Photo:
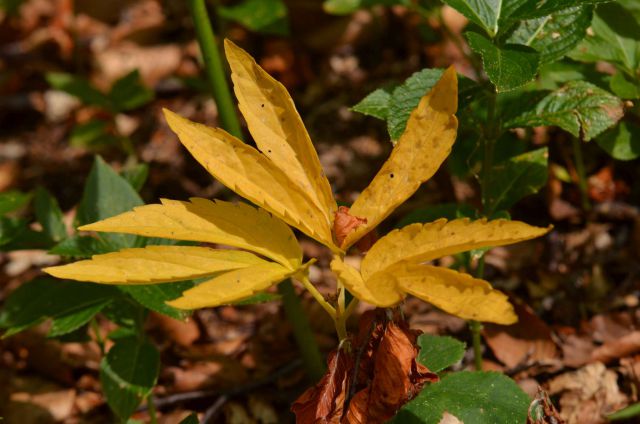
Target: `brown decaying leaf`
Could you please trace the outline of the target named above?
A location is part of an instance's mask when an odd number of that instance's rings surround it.
[[[566,422],[559,414],[556,408],[552,402],[548,394],[545,390],[538,386],[537,392],[534,399],[531,403],[528,411],[527,424],[565,424]]]
[[[342,244],[348,234],[360,226],[367,223],[367,219],[354,216],[349,213],[349,207],[344,206],[340,206],[335,213],[334,227],[333,230],[338,246]]]
[[[437,381],[438,377],[424,366],[415,362],[418,351],[416,344],[417,337],[421,332],[410,329],[405,321],[398,319],[389,320],[382,309],[365,313],[360,321],[360,327],[358,335],[352,338],[349,349],[344,345],[329,356],[329,370],[318,385],[306,391],[292,406],[292,410],[296,415],[298,424],[319,423],[365,424],[383,423],[392,417],[400,407],[417,395],[425,383]]]

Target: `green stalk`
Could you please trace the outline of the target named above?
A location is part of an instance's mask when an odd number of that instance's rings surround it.
[[[214,98],[216,102],[222,126],[233,135],[239,138],[242,137],[241,127],[237,117],[234,103],[232,99],[226,77],[226,72],[221,59],[216,43],[216,39],[209,18],[206,7],[205,0],[187,0],[194,23],[197,38],[203,59],[206,73],[210,83]]]
[[[588,195],[588,186],[584,162],[582,151],[581,141],[576,137],[572,137],[572,146],[573,152],[575,159],[575,164],[576,170],[578,177],[578,183],[581,195],[582,204],[583,210],[588,211],[591,207]]]
[[[203,57],[206,73],[210,82],[218,108],[222,127],[235,136],[242,139],[241,128],[226,77],[226,72],[218,51],[215,38],[206,9],[205,0],[187,0],[193,18],[198,41]],[[292,326],[295,338],[298,344],[306,370],[310,378],[317,382],[322,376],[325,369],[323,359],[307,318],[303,310],[290,280],[286,280],[277,287],[282,296],[285,313]]]
[[[292,327],[295,338],[308,374],[311,380],[318,382],[325,372],[325,368],[323,360],[309,323],[305,315],[298,297],[295,291],[291,280],[287,279],[278,285],[278,290],[282,297],[283,304],[285,313]]]
[[[150,393],[147,397],[147,404],[148,412],[150,419],[150,424],[158,424],[157,417],[157,413],[153,397],[153,394]]]

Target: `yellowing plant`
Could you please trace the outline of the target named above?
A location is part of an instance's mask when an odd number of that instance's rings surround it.
[[[450,152],[457,130],[457,77],[454,68],[449,68],[411,114],[405,130],[385,164],[349,210],[338,209],[312,143],[291,98],[283,85],[272,78],[242,49],[226,40],[225,47],[240,108],[259,149],[251,147],[223,130],[196,124],[165,109],[166,119],[185,147],[216,179],[257,206],[194,198],[189,201],[162,200],[161,204],[146,205],[120,215],[82,227],[86,231],[115,232],[226,245],[243,250],[216,249],[205,247],[151,246],[95,256],[90,260],[45,269],[55,277],[109,284],[153,284],[200,278],[209,278],[169,303],[176,308],[191,309],[216,306],[242,300],[290,277],[299,280],[333,318],[341,338],[346,337],[344,322],[356,303],[346,306],[343,285],[358,299],[382,307],[394,306],[411,294],[463,318],[506,324],[515,323],[516,317],[505,295],[485,281],[457,271],[427,264],[437,258],[479,248],[509,244],[540,236],[549,230],[509,220],[440,220],[426,224],[414,224],[388,234],[377,241],[364,258],[360,271],[342,261],[346,251],[365,236],[434,174]],[[310,262],[306,262],[290,225],[333,250],[334,256],[331,266],[340,280],[335,303],[330,303],[322,297],[306,276]]]

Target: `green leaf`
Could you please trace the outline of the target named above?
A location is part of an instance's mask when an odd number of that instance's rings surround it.
[[[81,326],[109,303],[119,293],[112,287],[94,284],[81,283],[44,277],[33,280],[22,285],[9,296],[0,314],[0,327],[8,330],[3,337],[10,336],[42,322],[47,319],[54,319],[54,325],[51,330],[54,336],[70,332]]]
[[[29,202],[32,196],[30,193],[25,193],[18,191],[8,191],[0,194],[0,216],[10,212],[14,211],[23,207]]]
[[[112,105],[108,97],[90,84],[90,82],[78,76],[65,73],[47,73],[46,78],[47,82],[54,88],[58,90],[64,91],[78,98],[84,105],[93,105],[101,107],[105,109],[111,110]]]
[[[624,113],[622,101],[608,92],[592,84],[582,81],[575,81],[567,84],[563,87],[550,93],[532,108],[519,116],[506,122],[505,127],[509,128],[518,127],[531,127],[547,125],[557,126],[586,141],[591,139],[617,123]]]
[[[191,281],[186,281],[182,282],[177,282],[169,284],[143,285],[138,286],[126,285],[117,286],[121,291],[129,295],[142,305],[149,309],[176,319],[183,319],[191,314],[189,312],[174,308],[166,304],[165,301],[173,300],[181,296],[183,292],[193,287],[194,283]]]
[[[136,191],[140,191],[144,185],[147,179],[149,171],[149,167],[146,163],[141,163],[134,166],[127,168],[122,172],[122,176]]]
[[[144,203],[133,187],[97,155],[95,161],[84,188],[84,192],[77,213],[77,223],[81,225],[95,222],[130,210]],[[132,235],[107,233],[99,236],[104,240],[115,250],[127,247],[141,246],[144,242],[139,238]]]
[[[199,424],[198,417],[197,419],[197,414],[193,413],[191,414],[182,420],[181,420],[179,424]]]
[[[640,79],[635,79],[620,71],[619,71],[611,77],[610,83],[610,87],[614,94],[624,99],[636,99],[640,98]]]
[[[631,405],[621,409],[612,414],[611,414],[606,417],[609,421],[626,420],[640,415],[640,403],[635,403]]]
[[[484,69],[492,83],[496,86],[496,90],[499,92],[509,91],[525,85],[534,79],[538,70],[540,60],[540,56],[538,52],[532,48],[527,46],[514,44],[506,44],[502,46],[497,46],[484,36],[474,32],[466,32],[466,36],[470,46],[474,51],[481,55]]]
[[[323,7],[326,13],[338,15],[344,15],[352,13],[358,10],[372,7],[378,5],[392,6],[393,5],[402,5],[406,6],[410,5],[410,0],[324,0]]]
[[[114,106],[114,112],[124,112],[138,108],[150,102],[154,97],[154,92],[143,85],[140,76],[139,71],[136,69],[116,81],[111,88],[108,96]]]
[[[598,6],[591,25],[593,35],[588,35],[585,39],[570,55],[574,59],[588,62],[607,61],[620,65],[632,74],[640,67],[640,11],[630,11],[618,2],[612,2]]]
[[[27,231],[27,221],[18,218],[14,218],[0,217],[0,246],[5,245],[14,240],[18,238],[23,232]]]
[[[237,301],[232,304],[240,306],[245,305],[251,305],[263,303],[280,300],[282,296],[276,293],[272,293],[262,292],[263,293],[258,293],[243,300]]]
[[[441,218],[445,218],[450,220],[467,217],[471,218],[475,217],[475,209],[472,205],[465,204],[445,203],[447,204],[432,205],[414,210],[402,218],[395,226],[397,229],[413,223],[422,223],[431,222]]]
[[[387,121],[388,130],[392,140],[397,140],[405,130],[407,121],[411,113],[418,105],[421,98],[432,88],[442,75],[445,70],[433,68],[434,69],[424,69],[415,73],[411,76],[402,84],[394,89],[392,93],[388,108]],[[481,89],[474,81],[459,75],[459,91],[458,95],[459,109],[463,109],[468,104],[471,97]]]
[[[504,0],[504,8],[502,14],[503,17],[507,17],[512,20],[534,19],[551,15],[557,12],[564,11],[567,9],[582,6],[594,5],[600,3],[606,3],[612,0]]]
[[[499,27],[500,14],[502,9],[503,0],[442,0],[447,4],[457,10],[471,21],[481,27],[493,38],[498,33]]]
[[[78,258],[89,258],[94,255],[108,253],[113,251],[113,248],[103,240],[98,238],[87,236],[81,236],[75,235],[64,240],[53,247],[49,252],[49,253],[67,257]]]
[[[288,35],[289,31],[289,27],[287,18],[288,14],[285,3],[281,0],[244,0],[237,5],[217,8],[219,15],[225,18],[239,23],[252,31],[268,34],[284,35]]]
[[[630,122],[622,122],[621,124],[613,128],[596,138],[598,145],[608,153],[612,157],[617,160],[628,161],[640,157],[640,126]]]
[[[520,21],[511,35],[506,39],[506,43],[520,44],[532,47],[540,53],[540,63],[549,63],[559,59],[572,49],[585,37],[587,29],[591,23],[593,10],[591,6],[564,9],[553,14],[530,20]]]
[[[407,424],[415,423],[436,424],[440,422],[444,412],[453,415],[466,424],[522,424],[526,422],[530,399],[513,380],[502,374],[494,372],[476,372],[462,371],[444,376],[441,381],[426,386],[418,396],[403,407],[391,422]]]
[[[523,197],[535,193],[546,184],[548,173],[548,151],[546,147],[519,155],[515,157],[497,164],[493,167],[490,182],[484,195],[483,202],[489,214],[501,210],[507,210]]]
[[[427,334],[423,334],[418,337],[418,343],[420,350],[417,361],[424,365],[432,372],[439,372],[460,361],[464,355],[466,347],[465,343],[459,341],[449,336],[438,336]]]
[[[149,395],[157,380],[160,362],[160,355],[155,346],[145,340],[133,337],[118,340],[103,359],[100,366],[100,379],[105,396],[110,407],[120,419],[125,420],[129,418],[144,398]]]
[[[74,126],[69,136],[70,144],[75,147],[92,148],[98,148],[113,145],[118,142],[118,138],[110,132],[108,123],[102,120],[94,119],[78,125]]]
[[[35,192],[34,204],[36,219],[42,225],[43,231],[52,241],[60,241],[67,237],[66,227],[63,221],[63,215],[56,199],[46,190],[41,187],[38,187]]]
[[[379,88],[372,92],[357,104],[352,107],[352,110],[366,115],[375,117],[382,120],[387,120],[389,109],[389,104],[391,100],[391,93],[385,89]]]

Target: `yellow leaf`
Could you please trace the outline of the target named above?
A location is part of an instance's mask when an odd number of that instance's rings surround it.
[[[137,248],[125,249],[117,252],[93,256],[92,259],[61,266],[45,268],[44,271],[55,277],[60,278],[110,284],[142,284],[171,282],[210,276],[220,272],[270,263],[249,252],[230,250],[219,250],[202,247],[172,246],[149,246],[145,248]]]
[[[329,183],[323,172],[316,152],[308,134],[291,98],[285,87],[261,68],[250,55],[230,41],[225,39],[226,56],[231,68],[235,93],[239,103],[239,108],[245,118],[249,129],[260,151],[272,160],[303,192],[307,194],[321,210],[325,212],[328,222],[332,221],[336,206]]]
[[[401,229],[392,231],[377,241],[371,248],[363,260],[361,270],[362,274],[365,279],[401,261],[417,263],[430,261],[445,256],[480,248],[507,245],[538,237],[548,232],[550,228],[535,227],[519,221],[499,220],[488,221],[484,219],[473,221],[466,218],[449,221],[443,219],[424,224],[418,223],[408,225]]]
[[[166,302],[171,306],[181,309],[194,309],[206,307],[213,307],[226,304],[244,299],[264,290],[288,277],[293,274],[291,270],[274,263],[266,263],[228,272],[200,284],[184,292],[181,298]]]
[[[404,296],[397,288],[393,282],[389,284],[382,279],[373,282],[369,281],[364,281],[359,271],[347,264],[337,256],[335,256],[331,263],[331,268],[338,278],[347,289],[351,293],[357,298],[368,303],[381,307],[388,307],[396,304],[403,300]]]
[[[390,279],[394,279],[399,288],[423,300],[428,302],[449,313],[465,319],[502,324],[512,324],[517,321],[517,317],[506,295],[499,291],[492,288],[488,282],[447,268],[403,263],[375,275],[384,275]]]
[[[351,215],[366,219],[367,223],[348,234],[341,247],[346,249],[374,228],[398,206],[411,196],[423,182],[429,179],[438,169],[450,152],[456,137],[458,123],[455,114],[457,107],[457,76],[454,68],[450,66],[427,95],[422,98],[417,108],[411,113],[405,131],[392,151],[391,155],[369,185],[356,200],[350,210]]]
[[[118,232],[145,236],[223,244],[256,252],[292,269],[298,268],[302,262],[302,252],[291,228],[279,219],[260,209],[241,202],[234,203],[217,200],[213,201],[200,198],[192,198],[190,202],[161,199],[162,203],[137,207],[133,210],[98,222],[80,227],[83,231]]]
[[[178,136],[183,145],[189,150],[196,160],[216,178],[232,190],[256,204],[320,242],[337,250],[333,243],[330,225],[325,212],[320,210],[313,201],[292,182],[286,174],[273,164],[270,160],[255,149],[222,130],[195,123],[165,109],[164,113],[169,126]]]

